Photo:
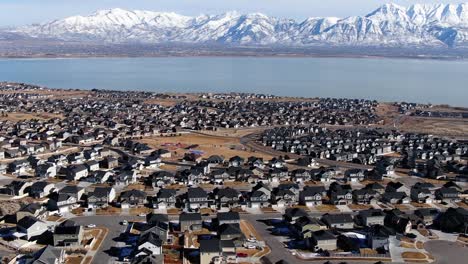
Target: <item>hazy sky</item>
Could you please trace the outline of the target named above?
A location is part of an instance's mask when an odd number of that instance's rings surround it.
[[[390,2],[406,6],[415,3],[458,3],[467,1],[459,1],[447,0],[443,1],[435,0],[324,0],[0,0],[0,26],[18,25],[45,22],[57,18],[61,18],[73,15],[86,15],[100,9],[107,9],[117,7],[128,9],[139,9],[159,11],[172,11],[186,15],[196,15],[204,13],[211,14],[217,14],[227,11],[236,10],[243,13],[250,12],[261,12],[272,16],[302,19],[312,16],[336,16],[341,17],[366,14],[382,4]]]

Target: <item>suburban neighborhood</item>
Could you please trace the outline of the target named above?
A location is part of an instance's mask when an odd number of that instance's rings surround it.
[[[405,122],[446,118],[466,120],[466,113],[438,106],[404,103],[386,103],[362,99],[298,98],[259,94],[163,94],[131,91],[51,89],[34,85],[15,83],[0,83],[0,255],[3,263],[203,263],[431,263],[437,260],[437,250],[460,250],[459,258],[466,257],[468,241],[468,127],[445,127],[444,133],[435,133],[424,127],[418,131],[405,129]]]

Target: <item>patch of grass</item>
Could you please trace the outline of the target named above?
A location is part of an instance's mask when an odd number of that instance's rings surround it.
[[[108,229],[106,228],[98,228],[100,231],[98,236],[97,236],[92,249],[93,251],[97,251],[100,248],[103,241],[107,235],[108,233]]]
[[[135,208],[130,208],[129,211],[130,214],[133,215],[147,214],[153,211],[149,208],[145,207],[137,207]]]
[[[416,244],[416,248],[419,249],[424,249],[424,242],[420,241],[417,241]]]
[[[100,208],[96,209],[96,215],[119,215],[121,213],[122,209],[120,208],[109,206],[108,207],[102,208]]]
[[[370,248],[361,248],[360,250],[360,254],[371,255],[377,255],[378,253],[377,251]]]
[[[82,260],[83,262],[83,256],[81,255],[77,255],[79,256],[70,256],[65,259],[65,264],[81,264]]]
[[[421,203],[411,202],[411,205],[417,208],[432,208],[431,205],[425,203]]]
[[[72,208],[71,213],[76,215],[79,216],[83,215],[84,209],[85,208],[79,207],[74,209],[73,210]]]
[[[319,205],[315,206],[316,209],[321,212],[339,212],[339,210],[335,205],[325,204],[321,204],[323,205]]]
[[[403,251],[402,256],[405,260],[406,261],[407,259],[422,260],[426,259],[427,257],[424,253],[418,252],[404,252]]]
[[[407,205],[403,204],[395,204],[394,207],[400,210],[405,211],[409,209],[409,207]]]
[[[364,210],[371,209],[372,207],[371,205],[359,204],[351,204],[347,206],[352,210]]]
[[[169,208],[168,210],[167,208],[167,213],[171,215],[176,215],[180,214],[180,209],[176,208]]]
[[[213,209],[209,208],[202,208],[201,207],[200,212],[202,215],[205,214],[211,214],[209,215],[214,214],[216,213]]]
[[[263,213],[277,213],[277,211],[270,207],[262,207],[261,210]]]
[[[414,243],[403,242],[403,240],[400,244],[400,247],[412,249],[416,248],[415,247]]]

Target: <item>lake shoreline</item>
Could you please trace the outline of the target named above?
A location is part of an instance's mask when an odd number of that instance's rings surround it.
[[[0,59],[4,60],[9,59],[77,59],[110,58],[108,59],[117,58],[115,59],[124,58],[187,58],[195,57],[220,58],[332,58],[355,59],[398,59],[429,60],[452,61],[468,61],[468,57],[452,56],[414,56],[406,55],[402,56],[366,55],[346,55],[338,54],[334,55],[322,54],[166,54],[144,55],[129,55],[125,54],[105,55],[76,55],[78,54],[62,55],[56,54],[48,55],[39,54],[37,55],[27,55],[23,56],[19,55],[0,55]]]
[[[201,93],[206,92],[220,93],[239,92],[249,92],[282,96],[309,97],[357,98],[391,102],[400,101],[449,105],[467,107],[466,99],[468,95],[465,85],[468,81],[468,60],[425,60],[370,57],[355,58],[351,57],[342,58],[330,57],[256,57],[238,56],[234,57],[212,56],[161,56],[159,57],[86,57],[18,58],[0,59],[0,80],[24,83],[34,83],[52,88],[131,90],[184,93],[189,92]]]

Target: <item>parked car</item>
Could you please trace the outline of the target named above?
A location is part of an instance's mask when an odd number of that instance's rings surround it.
[[[244,253],[237,253],[237,257],[244,258],[248,257],[248,254]]]

